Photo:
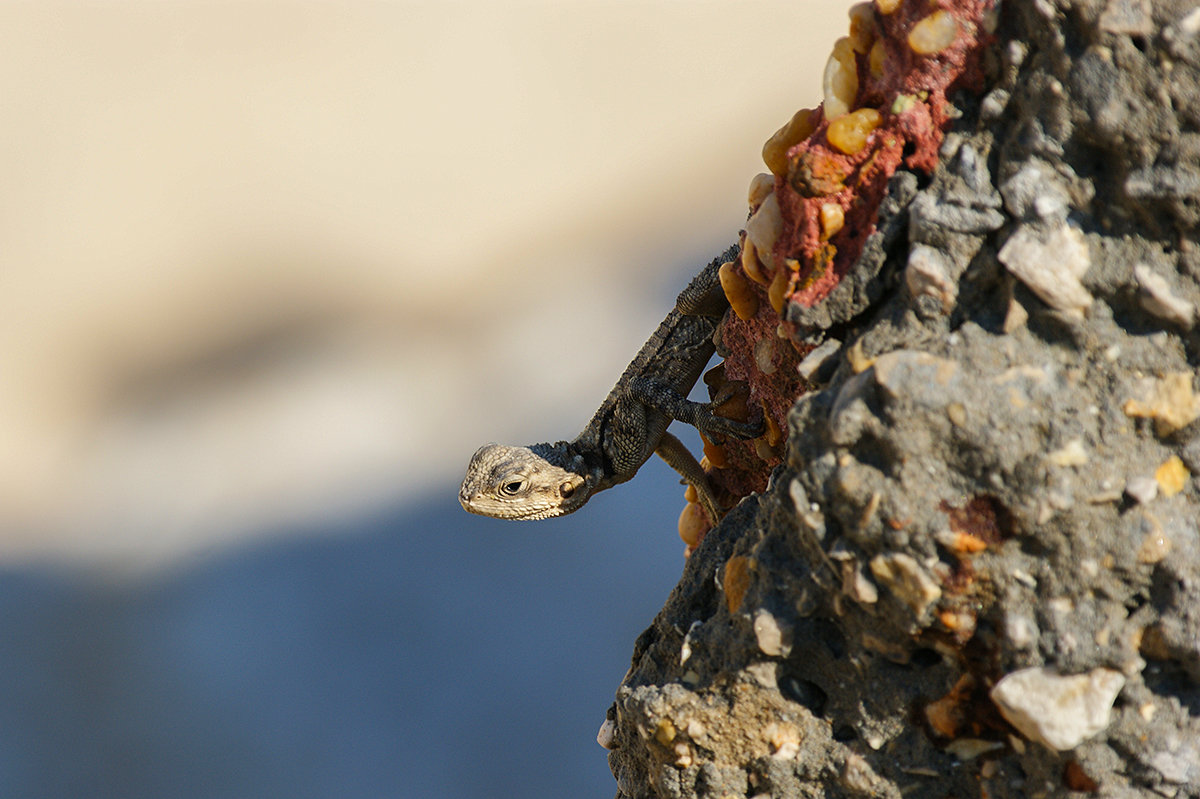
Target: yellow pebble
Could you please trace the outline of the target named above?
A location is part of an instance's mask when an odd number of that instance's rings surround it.
[[[944,10],[939,10],[917,22],[911,30],[907,38],[908,44],[913,51],[922,55],[931,55],[939,52],[950,46],[958,36],[959,28],[958,23],[952,15]]]
[[[770,414],[764,409],[764,417],[766,425],[766,430],[763,437],[769,447],[774,448],[783,440],[783,433],[781,429]]]
[[[704,534],[711,526],[707,515],[701,505],[693,501],[689,501],[685,506],[678,520],[678,532],[682,541],[690,547],[698,545]]]
[[[757,563],[753,559],[745,556],[736,556],[729,559],[725,565],[722,586],[728,610],[731,614],[737,612],[750,585],[751,571]]]
[[[760,173],[753,178],[750,184],[748,192],[748,203],[752,213],[757,210],[768,196],[773,193],[775,185],[775,178],[774,174],[766,173]]]
[[[770,272],[763,272],[763,266],[758,257],[756,249],[752,241],[747,237],[743,242],[740,257],[741,264],[745,275],[755,282],[765,286],[770,282]]]
[[[874,0],[876,8],[882,15],[888,15],[894,12],[900,7],[902,0]]]
[[[877,40],[871,48],[868,54],[868,68],[871,75],[876,78],[882,77],[884,73],[885,48],[882,40]]]
[[[1173,455],[1157,468],[1155,478],[1159,486],[1160,493],[1164,496],[1171,496],[1180,492],[1184,487],[1191,474],[1178,456]]]
[[[772,135],[763,146],[762,153],[763,161],[773,174],[782,176],[788,173],[787,150],[810,136],[816,125],[816,114],[814,110],[805,108],[797,111],[787,123]]]
[[[839,204],[833,203],[826,203],[821,205],[819,218],[821,227],[821,238],[826,240],[837,234],[841,230],[844,225],[844,210]]]
[[[833,120],[826,131],[826,137],[830,144],[846,154],[853,155],[861,151],[866,146],[869,135],[882,123],[882,115],[874,108],[864,108],[846,114]]]
[[[890,108],[891,113],[898,116],[907,112],[918,105],[919,100],[915,95],[909,94],[898,94],[894,100]]]
[[[727,454],[721,446],[710,441],[701,434],[703,445],[703,452],[705,457],[712,468],[721,469],[726,468],[728,464]]]
[[[757,313],[759,301],[757,294],[749,282],[736,271],[734,263],[726,262],[720,268],[718,274],[722,288],[732,308],[737,316],[744,321],[750,319]]]
[[[863,349],[862,339],[860,337],[846,352],[846,358],[854,373],[859,374],[871,367],[874,363],[876,359],[867,357]]]
[[[858,91],[857,67],[853,45],[849,37],[841,37],[835,44],[827,62],[823,75],[824,115],[826,120],[832,120],[850,111],[854,106]]]
[[[866,53],[871,47],[876,35],[873,6],[870,2],[860,2],[851,6],[849,10],[850,25],[849,30],[849,36],[854,50],[859,53]]]
[[[668,745],[674,740],[676,733],[673,723],[668,719],[663,719],[657,726],[655,733],[655,739],[664,746]]]

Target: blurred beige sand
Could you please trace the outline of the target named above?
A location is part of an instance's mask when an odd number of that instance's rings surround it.
[[[249,532],[450,489],[473,446],[490,439],[568,437],[583,423],[669,302],[680,264],[703,262],[734,239],[762,142],[799,107],[818,103],[820,72],[833,41],[846,29],[846,1],[692,3],[656,0],[639,3],[32,3],[0,5],[0,95],[6,99],[0,134],[0,290],[0,559],[22,554],[152,560],[241,538]]]

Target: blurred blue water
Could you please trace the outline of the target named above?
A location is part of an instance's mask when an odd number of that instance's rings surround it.
[[[616,790],[595,735],[626,667],[633,642],[666,598],[684,563],[674,525],[683,500],[677,477],[655,460],[631,483],[600,495],[574,516],[537,523],[508,523],[466,515],[457,504],[455,484],[421,505],[345,522],[341,530],[302,530],[134,585],[32,568],[0,572],[0,797],[224,798],[269,797],[524,797],[611,796]]]

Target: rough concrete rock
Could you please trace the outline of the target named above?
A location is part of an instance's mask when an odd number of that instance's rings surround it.
[[[1200,494],[1192,476],[1200,467],[1195,367],[1200,351],[1191,316],[1200,296],[1200,14],[1192,0],[1016,0],[1002,4],[984,86],[951,97],[961,111],[932,176],[894,176],[916,195],[877,224],[894,238],[867,260],[871,291],[854,293],[851,315],[820,305],[788,319],[812,342],[822,319],[837,319],[839,348],[808,371],[816,389],[796,399],[789,418],[786,462],[774,471],[766,490],[743,501],[698,547],[662,611],[638,641],[611,713],[610,761],[621,797],[1021,797],[1074,795],[1200,797]],[[1116,695],[1107,716],[1061,752],[1040,744],[1009,723],[989,694],[1003,677],[1029,668],[1065,675],[1105,674]],[[1017,235],[1045,244],[1059,234],[1077,239],[1089,261],[1062,303],[996,255]]]

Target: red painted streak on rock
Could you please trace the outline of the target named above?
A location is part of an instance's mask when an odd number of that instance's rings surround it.
[[[856,55],[860,88],[854,107],[873,107],[882,113],[882,124],[870,134],[866,147],[851,156],[840,152],[826,140],[829,120],[822,120],[812,135],[789,150],[789,175],[776,181],[776,191],[785,227],[773,250],[778,262],[794,259],[798,268],[789,285],[788,300],[809,308],[824,299],[854,265],[870,232],[889,177],[901,166],[929,173],[937,164],[939,147],[952,116],[946,93],[951,89],[981,84],[980,55],[989,37],[983,29],[983,17],[992,4],[989,0],[941,0],[937,3],[907,2],[891,15],[876,15],[876,23],[884,51],[882,76],[872,77],[866,55]],[[908,46],[907,35],[920,19],[940,8],[953,15],[959,25],[959,37],[946,49],[934,55],[919,55]],[[823,251],[817,221],[822,203],[838,203],[846,212],[846,226],[829,240],[835,252]],[[830,177],[845,176],[839,185]]]
[[[775,191],[784,227],[772,253],[778,269],[787,270],[786,300],[809,308],[824,299],[854,266],[869,235],[874,231],[878,209],[889,179],[900,166],[929,173],[936,167],[944,132],[952,120],[946,91],[982,84],[980,58],[989,37],[983,30],[983,18],[994,0],[907,0],[898,11],[886,16],[876,15],[876,28],[884,48],[882,75],[871,77],[867,55],[857,55],[859,90],[854,108],[876,107],[883,118],[861,151],[846,155],[827,141],[828,120],[822,119],[811,135],[788,150],[789,175],[776,178]],[[770,304],[765,287],[752,284],[760,299],[758,313],[748,321],[727,313],[721,329],[727,379],[745,381],[751,390],[747,405],[752,415],[761,409],[786,437],[788,412],[805,387],[795,367],[810,348],[776,336],[781,317]],[[725,442],[726,468],[710,468],[708,474],[721,499],[728,506],[752,492],[765,490],[771,469],[781,462],[782,444],[769,451],[761,440]],[[918,20],[940,8],[952,14],[959,23],[959,37],[946,49],[934,55],[920,55],[909,48],[906,37]],[[843,227],[826,240],[819,222],[821,205],[835,203],[844,211]],[[767,340],[774,342],[771,374],[761,371],[755,352]],[[740,263],[734,269],[745,278]]]

